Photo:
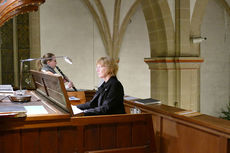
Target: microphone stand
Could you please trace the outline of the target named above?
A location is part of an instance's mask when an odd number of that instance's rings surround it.
[[[68,78],[61,70],[57,65],[56,68],[60,73],[63,77],[65,81],[66,80],[67,82],[71,82],[70,81]],[[73,87],[71,87],[75,90],[73,91],[77,91],[77,90],[73,84]]]

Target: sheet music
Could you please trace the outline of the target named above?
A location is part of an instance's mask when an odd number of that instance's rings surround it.
[[[24,106],[24,107],[27,111],[27,115],[43,114],[48,114],[48,111],[41,105],[37,105],[35,106]]]
[[[0,85],[0,92],[4,92],[2,93],[8,92],[12,92],[13,94],[13,89],[12,85]]]
[[[73,112],[74,116],[75,115],[83,113],[83,111],[75,106],[73,105],[71,105]]]

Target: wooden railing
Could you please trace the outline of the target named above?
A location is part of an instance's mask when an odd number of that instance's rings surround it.
[[[141,109],[137,112],[148,113],[152,114],[154,128],[155,132],[156,140],[157,152],[160,153],[230,153],[230,123],[229,121],[196,112],[193,116],[178,115],[179,112],[183,112],[187,110],[169,106],[162,104],[142,105],[129,100],[125,100],[125,106],[128,113],[130,109]]]

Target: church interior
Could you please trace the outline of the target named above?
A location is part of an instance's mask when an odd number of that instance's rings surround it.
[[[7,153],[24,153],[28,152],[51,153],[63,152],[68,153],[82,152],[95,153],[121,153],[125,152],[140,153],[145,152],[168,153],[230,153],[230,121],[221,118],[230,116],[230,0],[0,0],[0,84],[11,84],[15,90],[22,88],[29,90],[41,90],[49,100],[56,101],[52,105],[46,102],[42,105],[49,110],[47,115],[34,115],[23,118],[0,118],[1,126],[0,131],[0,152]],[[95,64],[98,58],[103,56],[108,56],[117,59],[119,67],[117,77],[124,86],[124,103],[127,114],[83,117],[75,116],[67,96],[75,96],[79,98],[81,103],[90,100],[99,86],[100,80],[97,75]],[[72,60],[72,64],[68,64],[62,58],[57,58],[57,64],[80,91],[76,93],[67,92],[62,85],[61,79],[57,77],[53,78],[42,74],[33,72],[36,68],[36,61],[19,62],[25,59],[37,59],[46,53],[52,53],[61,57],[67,56]],[[143,105],[135,103],[135,99],[145,99],[150,98],[160,100],[160,104]],[[31,105],[37,105],[40,99],[45,99],[40,97]],[[49,84],[43,82],[48,79]],[[2,103],[1,107],[8,105]]]

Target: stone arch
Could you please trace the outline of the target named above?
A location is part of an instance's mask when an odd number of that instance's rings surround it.
[[[128,25],[131,18],[136,11],[137,8],[141,1],[142,0],[135,0],[132,5],[128,10],[122,22],[121,20],[121,25],[119,25],[120,23],[120,14],[121,0],[115,0],[114,7],[114,17],[113,28],[113,34],[111,34],[110,29],[108,22],[107,15],[104,8],[103,3],[99,0],[89,1],[91,0],[86,0],[82,1],[88,8],[92,15],[94,20],[95,20],[101,36],[104,46],[105,46],[106,54],[116,59],[119,59],[119,56],[121,44]],[[93,3],[94,1],[95,5],[94,7]],[[98,12],[96,10],[97,8]]]
[[[145,0],[141,2],[148,30],[150,43],[151,53],[151,57],[168,56],[173,56],[175,53],[175,35],[173,23],[171,13],[168,4],[167,0],[160,0],[162,1],[154,0]]]
[[[227,0],[220,0],[220,3],[222,3],[224,7],[226,10],[226,11],[230,17],[230,9],[229,4],[225,1]]]
[[[204,15],[205,15],[205,11],[209,0],[203,0],[201,1],[197,0],[195,5],[191,20],[190,35],[190,37],[199,37],[201,36],[201,32],[200,30]],[[191,46],[191,50],[194,54],[199,56],[200,54],[200,45],[198,44],[192,44]],[[226,11],[229,16],[230,14],[230,8],[226,0],[220,0],[219,2],[222,4]]]
[[[203,19],[203,17],[205,13],[206,7],[208,3],[208,0],[201,0],[203,1],[197,0],[195,4],[194,10],[192,15],[191,22],[190,33],[190,37],[200,37],[201,33],[201,31],[200,30]],[[191,50],[196,56],[198,55],[199,57],[200,53],[200,45],[198,44],[192,44],[190,50],[191,48]]]

